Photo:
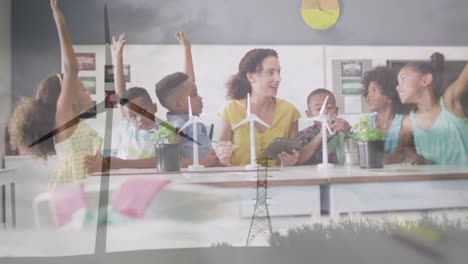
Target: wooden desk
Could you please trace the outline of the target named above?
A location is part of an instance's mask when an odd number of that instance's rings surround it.
[[[16,227],[16,223],[15,200],[15,170],[13,169],[0,169],[0,181],[2,201],[2,222],[4,226],[5,229],[7,225],[6,222],[6,185],[10,184],[10,193],[11,209],[12,227],[14,228]]]
[[[353,167],[338,167],[330,170],[329,184],[321,186],[321,209],[328,211],[331,216],[337,216],[341,213],[368,212],[378,212],[408,210],[433,209],[468,207],[468,166],[446,166],[436,165],[414,166],[388,165],[383,169],[361,169]]]
[[[268,173],[271,177],[268,178],[268,200],[270,216],[312,216],[316,217],[320,216],[320,185],[328,183],[328,179],[318,174],[313,174],[309,171],[315,167],[307,167],[269,168]],[[231,189],[238,193],[240,197],[239,206],[239,214],[243,217],[252,217],[255,203],[257,180],[256,182],[257,171],[246,171],[241,167],[224,167],[222,168],[206,168],[201,172],[190,172],[184,169],[180,172],[170,173],[162,173],[158,172],[154,169],[136,169],[114,170],[110,172],[110,185],[113,189],[128,176],[154,176],[163,177],[171,180],[173,184],[184,183],[199,184]]]

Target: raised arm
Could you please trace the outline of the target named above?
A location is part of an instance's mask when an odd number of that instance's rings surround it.
[[[176,32],[176,37],[179,42],[184,48],[184,70],[185,74],[187,74],[192,81],[195,82],[195,77],[191,49],[191,45],[189,41],[185,36],[183,32]]]
[[[444,93],[443,98],[444,96],[444,101],[447,105],[449,111],[460,117],[464,117],[463,107],[461,101],[462,95],[468,91],[468,64],[466,64],[463,70],[457,79],[451,84],[449,86]]]
[[[120,100],[125,94],[126,92],[126,86],[124,74],[123,57],[123,51],[126,40],[123,32],[116,41],[115,35],[112,38],[112,42],[111,46],[112,56],[114,67],[114,81],[116,92]],[[125,118],[127,117],[127,113],[122,106],[119,106],[122,117]]]
[[[124,77],[123,54],[123,49],[126,41],[125,37],[125,33],[121,33],[117,41],[114,35],[112,38],[112,42],[111,46],[113,62],[114,66],[114,80],[117,96],[118,94],[119,98],[123,97],[126,91],[126,85]]]
[[[57,112],[56,119],[58,122],[57,126],[63,123],[70,121],[74,116],[72,104],[75,93],[74,89],[78,89],[80,87],[74,87],[78,78],[79,66],[72,44],[67,31],[65,21],[61,12],[58,6],[58,0],[51,0],[50,2],[51,8],[57,29],[59,37],[61,49],[62,68],[63,74],[63,80],[60,95],[57,102]]]
[[[465,66],[463,70],[459,76],[455,81],[455,82],[451,84],[448,88],[448,90],[453,90],[453,92],[456,97],[461,96],[464,92],[468,91],[468,64],[465,64]]]

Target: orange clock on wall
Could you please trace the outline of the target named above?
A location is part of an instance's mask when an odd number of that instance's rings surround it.
[[[301,9],[301,14],[304,21],[307,25],[314,29],[321,30],[325,30],[331,27],[336,24],[339,18],[340,14],[340,6],[338,0],[302,0]]]

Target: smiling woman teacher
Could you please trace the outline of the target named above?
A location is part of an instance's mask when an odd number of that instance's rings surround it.
[[[255,121],[255,127],[254,131],[256,146],[256,153],[257,159],[260,155],[261,147],[266,148],[274,138],[278,137],[291,138],[296,138],[298,131],[298,121],[300,114],[296,107],[284,100],[276,98],[277,92],[281,81],[280,72],[281,68],[279,62],[277,52],[271,49],[253,49],[246,53],[240,62],[238,74],[232,75],[227,84],[227,98],[230,99],[219,114],[221,118],[220,125],[221,134],[220,141],[229,141],[225,146],[230,146],[230,141],[238,146],[234,151],[230,150],[217,154],[221,161],[225,165],[240,166],[249,164],[250,160],[250,150],[249,125],[240,126],[234,132],[231,128],[246,117],[246,97],[249,92],[251,95],[251,111],[270,126],[270,128],[265,127]],[[287,166],[296,164],[300,153],[296,152],[292,154],[282,153],[278,156],[282,164]]]

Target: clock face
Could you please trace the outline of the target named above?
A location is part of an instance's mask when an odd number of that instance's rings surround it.
[[[336,24],[339,18],[340,14],[340,8],[338,0],[302,0],[301,10],[301,14],[304,21],[307,25],[314,29],[320,30],[324,30],[329,28]]]

